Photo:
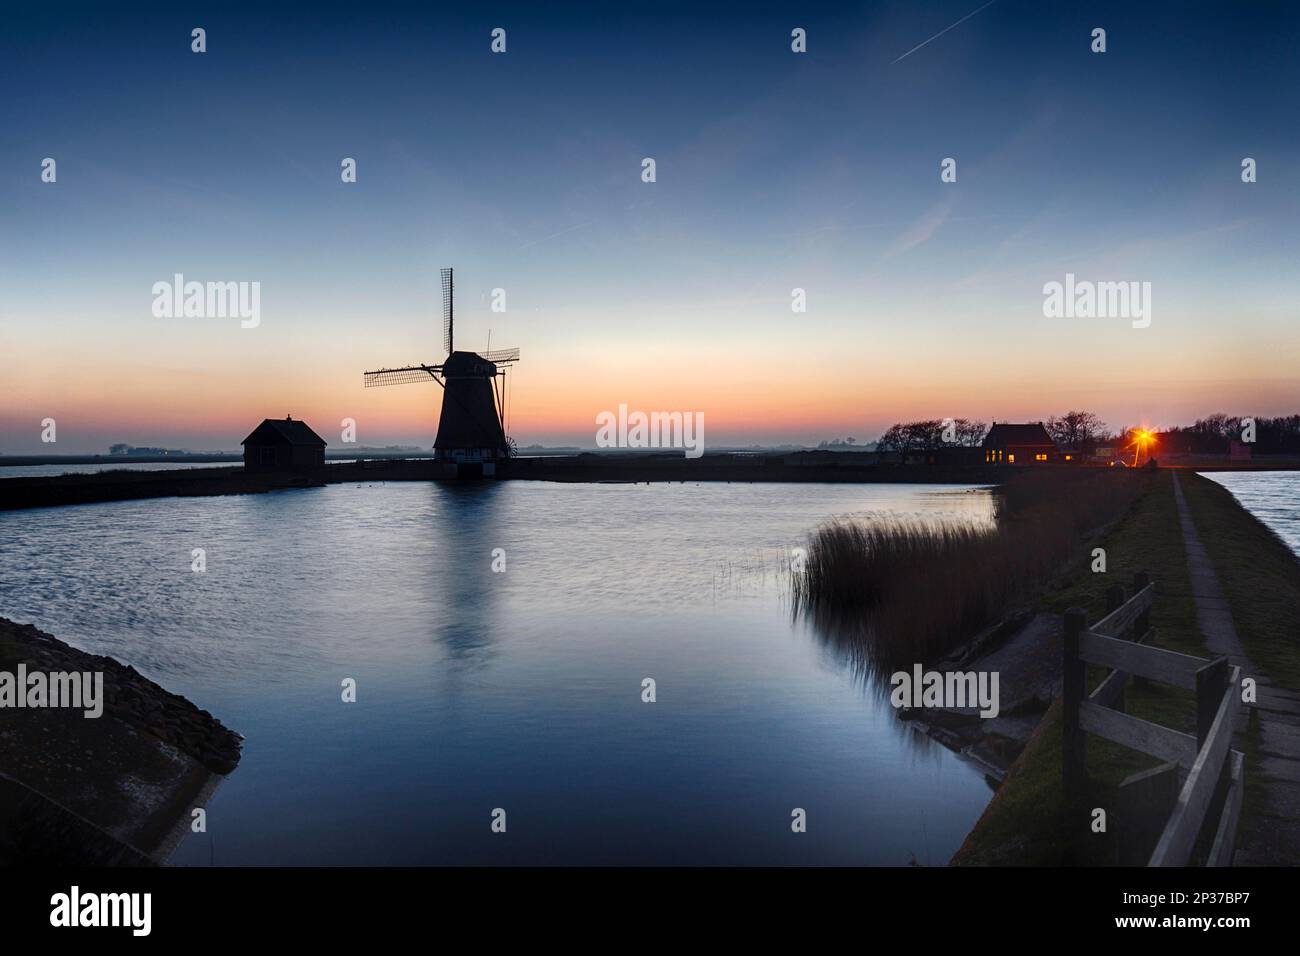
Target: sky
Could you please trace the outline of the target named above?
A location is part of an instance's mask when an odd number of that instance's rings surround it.
[[[801,444],[848,436],[870,442],[894,421],[947,417],[1018,422],[1088,408],[1113,426],[1183,424],[1210,413],[1268,415],[1300,412],[1300,8],[1285,3],[1045,3],[1034,0],[838,4],[597,4],[26,4],[6,9],[0,51],[0,317],[0,453],[103,453],[111,443],[230,450],[265,416],[305,418],[337,451],[343,419],[355,419],[361,445],[432,445],[442,393],[433,383],[363,389],[364,370],[442,360],[439,267],[456,267],[458,348],[522,348],[509,377],[509,431],[518,444],[595,445],[596,415],[617,408],[704,413],[708,444]],[[260,319],[155,316],[153,285],[179,273],[187,280],[260,283]],[[1121,317],[1046,317],[1044,284],[1077,280],[1150,282],[1149,326]],[[192,28],[206,29],[207,52],[191,52]],[[341,181],[343,158],[356,159],[357,182]],[[57,443],[41,443],[45,418],[57,421]],[[807,53],[790,50],[795,27],[806,30]],[[943,159],[956,159],[956,182],[940,181]],[[1242,183],[1244,157],[1256,160],[1257,182]],[[1106,53],[1092,52],[1094,27],[1106,29]],[[506,30],[506,52],[490,51],[495,27]],[[41,181],[44,158],[56,160],[56,182]],[[505,289],[505,312],[491,311],[492,289]],[[655,182],[643,182],[643,159],[655,159]],[[793,311],[793,289],[804,289],[806,312]]]

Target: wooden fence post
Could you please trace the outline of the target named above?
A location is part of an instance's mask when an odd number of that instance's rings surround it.
[[[1079,656],[1080,635],[1086,628],[1085,612],[1077,607],[1066,611],[1063,621],[1063,727],[1062,747],[1063,753],[1062,777],[1066,807],[1082,796],[1086,776],[1086,757],[1087,735],[1080,727],[1080,706],[1086,695],[1086,664]]]
[[[1196,675],[1197,739],[1198,750],[1203,748],[1208,737],[1224,694],[1227,690],[1230,664],[1227,657],[1219,657],[1197,670]]]

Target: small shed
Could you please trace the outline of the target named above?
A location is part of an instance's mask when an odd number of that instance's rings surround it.
[[[246,471],[266,471],[270,470],[302,472],[323,467],[326,442],[302,421],[287,416],[283,419],[265,419],[242,443],[244,451],[244,467]]]

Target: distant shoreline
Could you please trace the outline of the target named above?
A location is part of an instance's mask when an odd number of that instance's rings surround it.
[[[495,480],[532,480],[568,483],[719,482],[961,484],[999,484],[1021,468],[1069,468],[1065,466],[959,464],[898,464],[881,462],[875,454],[802,452],[789,454],[718,453],[691,460],[680,454],[595,454],[517,458],[498,462]],[[109,470],[91,473],[6,478],[0,467],[0,510],[154,498],[252,494],[341,483],[399,481],[456,481],[458,466],[425,458],[371,458],[335,464],[303,474],[253,472],[227,467],[157,470]],[[1271,471],[1300,470],[1300,460],[1174,464],[1170,467],[1196,471]]]
[[[243,463],[242,453],[230,453],[154,455],[113,455],[109,454],[67,455],[0,455],[0,478],[4,477],[4,468],[17,467],[73,465],[96,465],[109,467],[139,464],[186,464]],[[350,461],[360,458],[381,460],[433,458],[432,452],[424,452],[417,450],[388,452],[375,449],[360,449],[356,451],[332,453],[326,453],[326,461]]]
[[[587,455],[515,459],[499,464],[496,480],[623,483],[709,481],[763,482],[996,484],[1007,474],[992,466],[967,467],[860,464],[846,460],[790,463],[785,456],[711,455],[689,460],[680,455]],[[254,494],[331,484],[397,481],[457,481],[456,465],[428,460],[377,460],[329,465],[305,474],[253,472],[225,467],[163,470],[122,470],[52,476],[4,478],[0,468],[0,511],[6,510],[152,498]]]
[[[47,465],[82,465],[89,464],[109,466],[127,464],[154,463],[195,463],[242,462],[242,455],[231,454],[159,455],[127,456],[121,455],[0,455],[0,476],[6,467],[25,467]]]

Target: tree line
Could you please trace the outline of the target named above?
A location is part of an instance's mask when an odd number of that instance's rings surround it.
[[[1243,417],[1217,413],[1198,420],[1191,425],[1169,428],[1162,435],[1162,442],[1169,450],[1185,453],[1219,454],[1227,452],[1232,441],[1249,443],[1253,451],[1264,454],[1300,453],[1300,415],[1273,417]]]
[[[877,442],[877,450],[905,452],[928,451],[948,447],[981,447],[990,427],[983,421],[959,418],[940,420],[925,420],[893,424]],[[1059,416],[1053,416],[1043,423],[1050,437],[1061,447],[1089,451],[1098,442],[1108,437],[1107,427],[1097,414],[1086,411],[1069,411]]]
[[[947,420],[926,420],[907,423],[898,423],[890,427],[877,442],[877,451],[898,451],[902,452],[925,451],[946,447],[979,447],[988,431],[985,422],[962,419]]]
[[[1231,440],[1252,443],[1253,451],[1264,454],[1300,453],[1300,415],[1254,418],[1217,413],[1198,420],[1190,426],[1175,426],[1161,432],[1151,454],[1157,455],[1161,452],[1227,454]],[[990,427],[982,421],[960,418],[939,420],[933,419],[894,424],[881,436],[876,446],[878,451],[921,452],[950,447],[980,447]],[[1131,446],[1141,429],[1133,425],[1114,432],[1095,412],[1071,410],[1048,418],[1042,425],[1059,448],[1091,453],[1100,445],[1115,443],[1122,447]]]

